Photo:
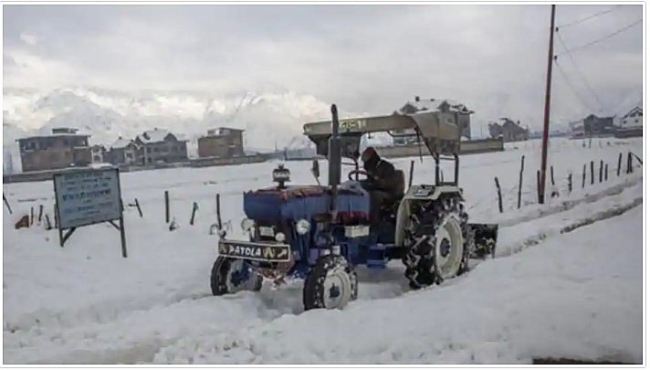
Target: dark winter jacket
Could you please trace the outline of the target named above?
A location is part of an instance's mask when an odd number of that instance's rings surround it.
[[[381,190],[393,194],[397,194],[399,191],[399,179],[396,171],[393,165],[389,162],[379,157],[380,156],[374,152],[370,159],[364,163],[364,170],[370,174],[369,178],[364,187],[367,190]],[[377,177],[376,181],[373,177]]]

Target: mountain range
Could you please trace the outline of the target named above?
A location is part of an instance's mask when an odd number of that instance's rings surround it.
[[[309,156],[316,151],[312,142],[302,134],[302,125],[307,122],[330,119],[330,105],[309,94],[300,94],[277,88],[267,88],[262,92],[248,91],[222,96],[207,92],[185,91],[151,91],[129,92],[87,87],[67,87],[44,92],[26,89],[7,88],[3,89],[3,144],[5,156],[10,153],[15,168],[19,168],[19,155],[16,139],[30,135],[49,134],[54,127],[72,127],[90,136],[89,144],[100,144],[108,147],[120,137],[133,138],[143,132],[154,128],[165,129],[189,140],[189,157],[197,156],[197,139],[206,133],[208,129],[225,126],[244,130],[244,147],[247,152],[289,151]],[[487,135],[487,118],[504,110],[504,104],[497,104],[496,97],[477,103],[477,113],[472,116],[472,137],[482,137]],[[377,134],[366,140],[371,144],[390,144],[393,140],[386,134]],[[368,112],[351,112],[340,109],[339,117],[365,116]],[[630,97],[625,97],[618,106],[631,105]],[[400,107],[394,107],[374,114],[388,114]],[[535,121],[535,117],[521,117],[522,123]],[[563,124],[569,122],[562,117]]]
[[[9,145],[21,136],[50,133],[53,127],[71,127],[79,129],[80,133],[91,134],[90,143],[108,146],[120,137],[134,137],[146,130],[155,128],[166,129],[193,141],[211,128],[225,126],[246,130],[244,136],[244,147],[267,150],[288,145],[300,145],[306,141],[297,138],[302,136],[302,124],[311,121],[325,119],[329,116],[329,104],[319,101],[315,97],[284,92],[260,94],[250,92],[237,96],[213,98],[204,94],[143,92],[137,95],[77,88],[55,90],[44,94],[21,90],[4,90],[3,124],[4,146]]]

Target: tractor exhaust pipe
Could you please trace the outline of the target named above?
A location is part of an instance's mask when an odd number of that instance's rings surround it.
[[[331,108],[332,118],[332,135],[329,140],[328,145],[329,160],[328,175],[328,185],[335,191],[336,187],[340,184],[341,172],[341,142],[339,134],[339,124],[337,108],[335,104],[332,104]]]

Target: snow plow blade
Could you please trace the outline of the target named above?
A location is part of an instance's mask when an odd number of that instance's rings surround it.
[[[480,258],[484,259],[490,254],[494,259],[498,230],[498,224],[468,224],[468,225],[474,237],[474,249],[469,257],[474,258]]]

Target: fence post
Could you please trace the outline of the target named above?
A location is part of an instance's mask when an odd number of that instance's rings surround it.
[[[220,194],[216,194],[216,210],[217,220],[218,226],[221,231],[222,228],[222,223],[220,207]]]
[[[34,221],[34,208],[32,205],[30,208],[30,220],[29,224],[30,226],[33,225]]]
[[[138,211],[139,213],[139,215],[142,219],[143,215],[139,202],[137,198],[135,198],[135,204]]]
[[[540,193],[541,189],[540,182],[540,170],[537,170],[536,177],[537,175],[537,182],[536,180],[537,188],[537,192],[538,198],[541,198]]]
[[[620,174],[622,162],[622,152],[619,153],[618,162],[617,173],[617,177],[620,177]]]
[[[12,210],[4,193],[3,191],[3,199],[4,203],[7,208],[9,212],[9,214],[13,214]]]
[[[605,164],[604,176],[604,180],[607,181],[608,179],[608,164]]]
[[[523,175],[524,169],[525,155],[522,155],[521,160],[521,164],[519,176],[518,193],[518,201],[517,206],[519,210],[521,206],[521,197],[522,187]]]
[[[594,183],[594,162],[593,159],[590,163],[591,177],[591,185],[595,184]]]
[[[59,228],[58,211],[58,206],[56,202],[54,204],[54,213],[53,211],[54,219],[54,228],[58,229]]]
[[[583,164],[582,182],[582,187],[584,190],[586,179],[586,164],[587,163]]]
[[[551,185],[554,186],[555,186],[554,175],[554,170],[553,166],[550,166],[551,181]]]
[[[194,225],[195,216],[196,212],[198,209],[198,204],[195,202],[194,202],[191,216],[190,225]]]
[[[165,194],[165,217],[166,223],[169,223],[170,221],[170,216],[169,197],[169,192],[166,190],[164,194]]]
[[[632,162],[632,154],[630,150],[628,153],[627,171],[627,174],[629,174],[633,173]]]
[[[569,173],[568,178],[568,190],[570,194],[572,191],[572,173]]]
[[[602,183],[603,179],[603,169],[604,164],[602,159],[600,162],[599,173],[599,183]]]
[[[39,207],[39,211],[38,220],[39,224],[41,223],[43,214],[44,208],[43,204],[40,204]]]
[[[500,186],[499,181],[497,177],[494,178],[497,189],[498,197],[498,204],[500,213],[504,213],[503,212],[502,195]]]

